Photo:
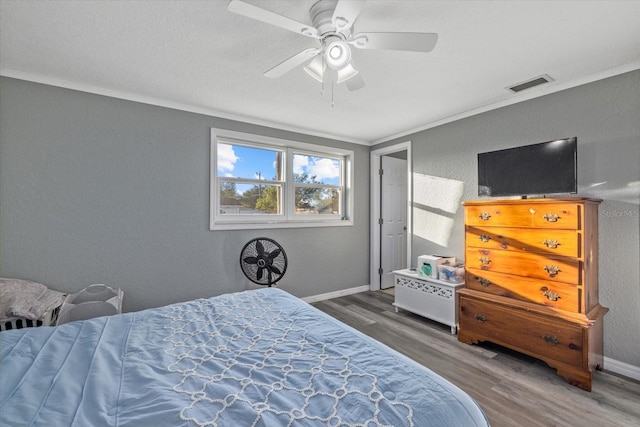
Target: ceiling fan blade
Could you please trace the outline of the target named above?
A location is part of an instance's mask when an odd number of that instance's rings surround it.
[[[412,32],[394,33],[388,32],[386,33],[359,33],[354,35],[348,42],[355,47],[361,49],[370,49],[393,50],[421,52],[431,52],[435,46],[438,39],[438,35],[434,33],[416,33]]]
[[[305,36],[316,38],[320,37],[317,30],[312,26],[298,22],[292,19],[253,5],[244,2],[240,0],[231,0],[227,8],[231,12],[270,24],[274,25]]]
[[[315,48],[308,48],[296,54],[270,69],[263,74],[267,77],[276,78],[281,76],[295,68],[300,65],[310,60],[320,52],[321,52],[321,49]]]
[[[367,0],[339,0],[332,16],[332,23],[336,26],[336,30],[341,31],[350,28],[354,23],[365,4]]]

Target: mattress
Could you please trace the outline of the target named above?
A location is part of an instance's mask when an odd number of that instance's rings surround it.
[[[457,387],[423,366],[331,317],[280,289],[267,288],[202,299],[136,312],[73,322],[58,326],[13,330],[0,333],[0,425],[93,426],[367,426],[488,426],[485,415],[473,399]]]

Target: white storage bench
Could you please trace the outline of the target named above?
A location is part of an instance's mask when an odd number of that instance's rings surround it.
[[[395,300],[394,304],[396,311],[400,308],[450,326],[452,335],[457,333],[458,317],[456,290],[464,287],[464,283],[451,283],[421,276],[415,271],[407,269],[394,271],[395,277]]]

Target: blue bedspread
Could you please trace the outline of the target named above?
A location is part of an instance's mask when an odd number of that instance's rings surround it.
[[[488,426],[484,414],[469,396],[436,374],[378,342],[341,323],[282,290],[267,288],[192,301],[144,311],[69,323],[60,326],[23,329],[0,333],[0,425],[5,426],[227,426],[231,427],[330,426],[465,426]]]

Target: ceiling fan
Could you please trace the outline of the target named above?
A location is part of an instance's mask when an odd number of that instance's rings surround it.
[[[277,78],[299,66],[307,63],[304,70],[318,81],[324,82],[335,73],[336,84],[344,82],[349,90],[353,91],[364,87],[364,80],[355,67],[351,54],[351,47],[362,49],[396,50],[418,52],[430,52],[435,46],[438,36],[434,33],[400,32],[373,32],[353,33],[353,25],[367,0],[319,0],[311,6],[309,13],[313,25],[308,25],[240,0],[231,0],[227,7],[229,11],[285,29],[318,40],[320,46],[308,48],[290,57],[264,73],[266,77]]]

